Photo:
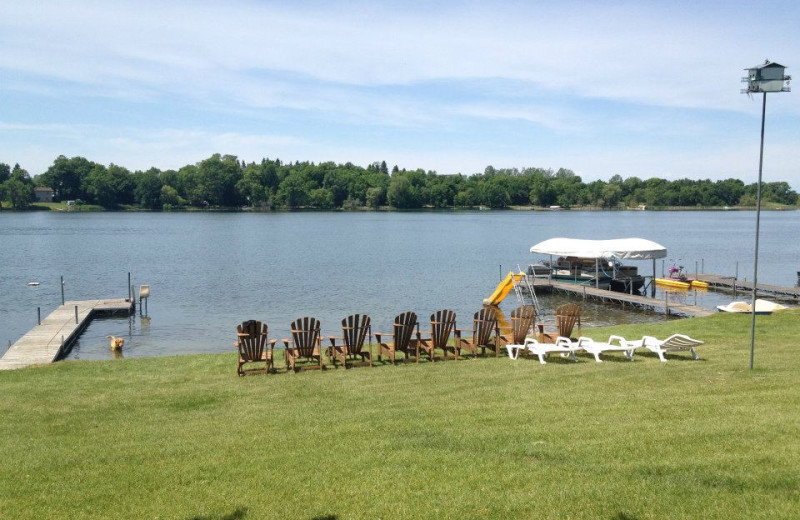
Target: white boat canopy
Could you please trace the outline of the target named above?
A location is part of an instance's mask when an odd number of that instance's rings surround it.
[[[600,258],[615,257],[619,259],[638,260],[664,258],[668,253],[664,246],[649,240],[638,238],[629,238],[606,240],[593,240],[562,238],[554,238],[539,243],[530,248],[530,252],[536,253],[567,257],[568,256],[582,258]]]

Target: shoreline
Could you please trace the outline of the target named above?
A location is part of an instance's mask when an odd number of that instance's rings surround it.
[[[209,207],[205,208],[191,207],[172,208],[167,210],[161,209],[149,209],[135,206],[112,208],[104,208],[96,205],[76,206],[68,206],[62,203],[34,203],[26,209],[15,209],[4,206],[0,209],[0,213],[22,213],[43,211],[73,213],[108,212],[183,213],[205,212],[221,212],[238,213],[243,212],[266,213],[318,212],[323,213],[362,212],[394,212],[411,213],[416,212],[447,213],[477,211],[520,211],[543,212],[563,211],[618,212],[670,212],[715,211],[725,212],[756,211],[756,206],[662,206],[644,209],[631,207],[619,208],[604,208],[596,206],[579,206],[554,208],[533,206],[509,206],[502,208],[490,208],[482,206],[474,206],[439,208],[429,207],[410,209],[400,209],[388,206],[373,208],[364,207],[352,208],[331,208],[327,209],[310,207],[278,208],[236,207]],[[762,211],[800,211],[800,206],[794,206],[771,204],[761,208]]]

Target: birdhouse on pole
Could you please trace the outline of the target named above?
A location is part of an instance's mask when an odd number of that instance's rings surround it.
[[[747,84],[747,88],[742,90],[742,93],[765,93],[790,92],[789,82],[792,76],[785,75],[785,66],[765,60],[764,64],[745,69],[748,73],[747,77],[742,78],[742,82]]]

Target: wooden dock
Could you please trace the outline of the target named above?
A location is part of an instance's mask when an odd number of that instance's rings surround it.
[[[556,291],[571,294],[585,299],[618,304],[623,306],[627,305],[668,315],[673,315],[687,317],[700,317],[712,315],[714,311],[700,306],[674,303],[667,300],[632,294],[624,293],[577,284],[561,282],[544,278],[535,278],[534,283],[535,291]]]
[[[102,300],[68,301],[57,308],[30,331],[12,345],[0,360],[0,370],[8,370],[21,368],[33,365],[53,363],[65,354],[96,315],[124,313],[129,314],[135,310],[135,301],[123,299]]]
[[[710,274],[698,274],[694,277],[701,281],[707,282],[711,288],[733,291],[752,292],[754,283],[735,279],[735,277]],[[800,299],[800,287],[794,287],[780,286],[758,283],[757,288],[758,294],[789,298]]]

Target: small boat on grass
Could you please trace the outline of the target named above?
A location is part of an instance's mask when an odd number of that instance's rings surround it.
[[[788,307],[771,301],[760,299],[756,299],[755,314],[762,315],[767,315],[779,310],[787,309]],[[744,301],[736,301],[723,306],[724,305],[717,306],[717,308],[720,312],[737,313],[752,313],[752,308],[750,304]]]

